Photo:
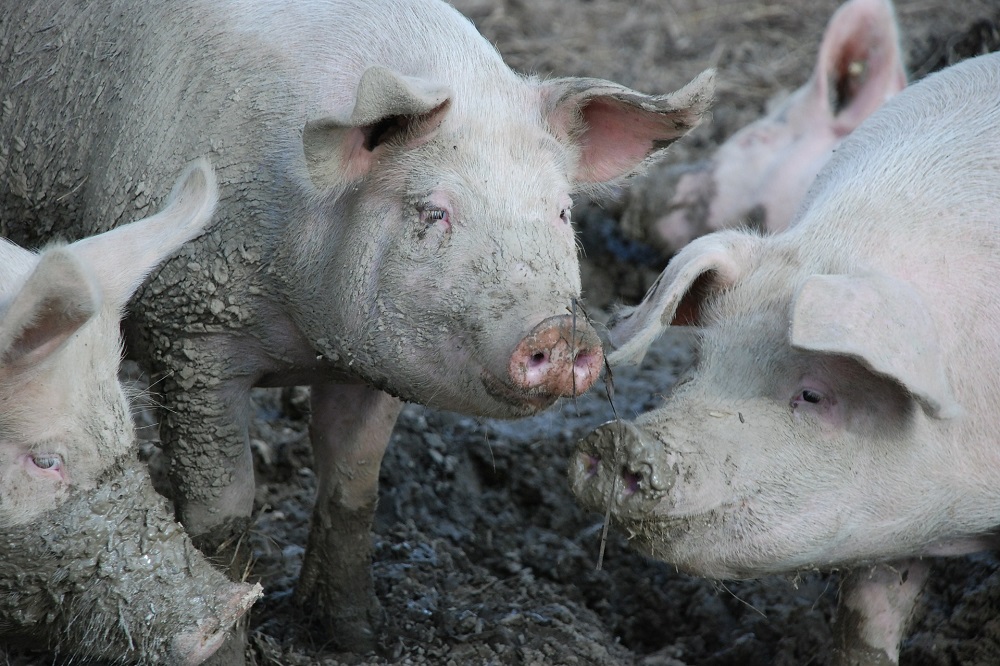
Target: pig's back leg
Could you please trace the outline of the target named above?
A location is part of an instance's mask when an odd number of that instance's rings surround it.
[[[900,644],[914,613],[917,602],[929,575],[930,565],[926,560],[908,559],[890,563],[884,563],[853,571],[846,576],[842,584],[834,630],[836,644],[834,666],[888,666],[898,664]]]
[[[378,481],[380,465],[402,405],[399,399],[362,384],[342,385],[313,385],[311,396],[312,414],[310,430],[318,488],[307,548],[296,594],[299,602],[309,608],[340,648],[367,653],[375,648],[378,627],[381,623],[381,608],[375,595],[371,570],[372,548],[371,530],[378,498]]]

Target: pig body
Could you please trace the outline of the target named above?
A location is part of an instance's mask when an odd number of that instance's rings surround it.
[[[648,241],[670,256],[698,236],[726,228],[745,226],[773,233],[788,227],[814,178],[843,139],[907,83],[899,41],[899,33],[891,0],[848,0],[837,10],[826,28],[810,80],[779,103],[764,116],[731,135],[705,163],[660,168],[637,183],[625,206],[623,226],[647,230]]]
[[[221,645],[227,632],[260,594],[260,586],[232,583],[206,561],[175,521],[166,501],[153,490],[148,471],[136,458],[136,443],[127,403],[116,376],[121,350],[119,323],[121,311],[146,274],[185,241],[201,232],[217,200],[213,176],[207,162],[194,165],[181,181],[169,206],[158,215],[70,245],[47,248],[40,256],[0,240],[0,635],[4,642],[23,642],[34,648],[46,647],[67,658],[96,657],[116,663],[200,664]]]
[[[127,329],[129,346],[161,382],[165,415],[161,428],[178,514],[201,548],[210,551],[247,525],[255,489],[247,433],[248,394],[253,386],[312,385],[312,442],[320,488],[298,593],[343,647],[370,648],[378,612],[367,567],[380,461],[403,399],[496,418],[529,415],[589,387],[604,361],[594,329],[572,312],[581,285],[570,215],[571,193],[626,176],[697,123],[711,100],[709,76],[672,95],[650,97],[600,79],[529,79],[513,73],[469,22],[437,0],[265,2],[189,0],[164,4],[118,0],[81,3],[43,1],[20,3],[5,16],[0,53],[6,69],[0,136],[4,136],[0,203],[13,214],[3,232],[27,244],[54,234],[76,236],[97,232],[153,204],[167,173],[195,154],[210,154],[220,177],[220,202],[214,230],[187,245],[181,257],[167,264],[135,300]]]
[[[854,568],[841,596],[840,663],[895,663],[905,623],[927,571],[914,557],[961,554],[992,547],[1000,520],[1000,365],[1000,295],[988,277],[1000,270],[1000,107],[995,92],[1000,82],[1000,54],[964,62],[906,89],[847,139],[818,178],[798,220],[788,231],[767,238],[748,231],[723,231],[697,239],[673,259],[641,305],[622,314],[612,328],[612,364],[640,357],[650,341],[670,323],[699,326],[697,361],[661,406],[629,423],[607,423],[583,441],[571,473],[575,493],[587,505],[612,514],[639,548],[688,572],[720,578],[741,578],[811,569]]]

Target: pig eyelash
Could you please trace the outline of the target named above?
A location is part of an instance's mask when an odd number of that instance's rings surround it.
[[[564,223],[569,224],[571,221],[571,209],[567,208],[563,208],[560,212],[560,218]]]
[[[426,226],[430,226],[436,223],[443,223],[447,229],[450,225],[450,216],[447,210],[440,208],[430,207],[420,209],[420,221]]]
[[[451,230],[451,214],[445,209],[432,206],[428,206],[420,209],[420,222],[423,226],[417,234],[421,239],[427,231],[435,225],[439,225],[443,226],[445,231]]]

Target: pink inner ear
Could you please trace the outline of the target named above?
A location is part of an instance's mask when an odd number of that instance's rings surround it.
[[[883,4],[864,4],[856,0],[841,7],[831,20],[823,39],[817,65],[816,82],[823,99],[829,104],[832,115],[837,117],[836,128],[837,134],[846,134],[853,130],[888,98],[906,86],[906,75],[901,62],[896,27],[889,9]]]
[[[355,127],[347,130],[344,140],[341,145],[342,158],[341,163],[344,167],[343,178],[348,182],[363,178],[370,170],[374,162],[373,153],[365,148],[366,133],[364,127]]]
[[[577,180],[584,182],[605,182],[626,174],[634,168],[655,148],[655,141],[670,142],[681,132],[671,132],[668,128],[669,119],[634,109],[628,105],[616,103],[605,98],[597,98],[587,101],[581,110],[584,126],[580,141],[582,145],[581,158],[577,173]]]

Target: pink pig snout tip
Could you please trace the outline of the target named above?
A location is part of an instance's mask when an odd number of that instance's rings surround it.
[[[509,368],[509,374],[514,386],[527,391],[537,392],[556,398],[580,395],[589,389],[599,376],[604,360],[603,351],[600,340],[591,326],[580,318],[575,319],[569,315],[559,315],[544,320],[519,342],[511,356]]]

